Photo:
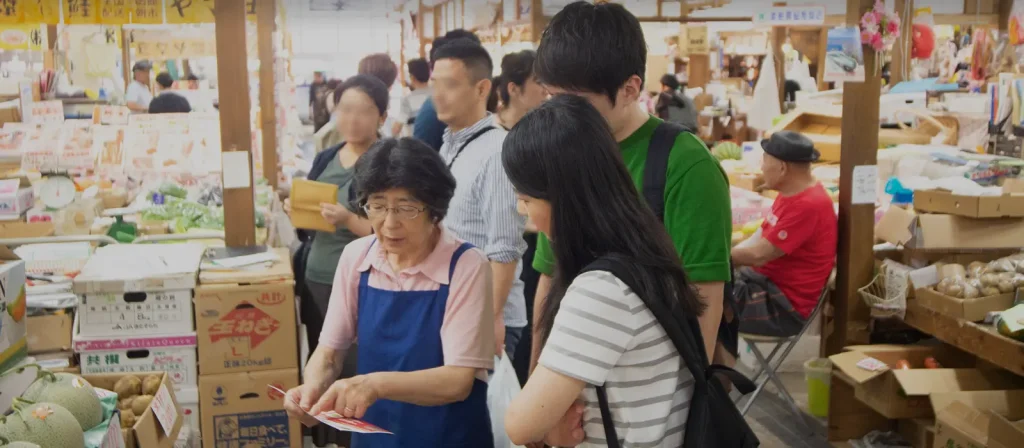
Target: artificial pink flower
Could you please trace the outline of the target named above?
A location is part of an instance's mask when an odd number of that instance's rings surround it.
[[[900,23],[899,19],[894,17],[890,17],[888,22],[886,25],[886,33],[895,36],[893,37],[898,37],[900,33]]]
[[[883,40],[881,34],[874,34],[871,38],[870,43],[871,47],[876,51],[883,51],[884,45]]]
[[[879,25],[878,16],[873,13],[869,11],[870,12],[865,13],[861,20],[861,28],[868,30],[875,31]]]
[[[873,36],[876,34],[866,30],[861,31],[861,40],[863,44],[867,44],[871,41]]]

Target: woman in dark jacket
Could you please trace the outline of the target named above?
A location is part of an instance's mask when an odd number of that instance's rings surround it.
[[[389,96],[387,87],[377,78],[366,75],[358,75],[347,80],[338,87],[335,96],[338,100],[333,113],[338,127],[347,140],[337,146],[326,149],[317,155],[307,178],[311,180],[338,185],[337,204],[321,203],[321,215],[337,228],[335,232],[299,231],[304,243],[296,257],[295,266],[301,299],[301,318],[306,327],[309,352],[313,353],[317,346],[332,289],[332,285],[342,251],[348,243],[371,233],[369,221],[361,218],[350,207],[350,192],[355,173],[355,163],[379,138],[378,131],[386,119]],[[350,376],[355,373],[355,355],[346,360],[343,374]],[[330,442],[341,443],[337,440],[327,440],[326,434],[314,434],[314,441],[319,445]],[[290,202],[286,199],[285,206],[290,213]]]

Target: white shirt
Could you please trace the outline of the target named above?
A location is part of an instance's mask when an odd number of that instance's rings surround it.
[[[148,86],[137,81],[133,80],[129,85],[126,91],[125,99],[126,103],[136,103],[148,109],[150,103],[153,99],[153,95]]]
[[[554,324],[539,360],[540,364],[551,370],[587,383],[581,397],[585,404],[583,420],[586,439],[578,447],[591,448],[608,447],[595,386],[604,385],[610,405],[610,412],[621,447],[678,448],[683,442],[694,380],[675,347],[644,302],[623,282],[607,271],[591,271],[576,277],[565,294],[554,320]]]

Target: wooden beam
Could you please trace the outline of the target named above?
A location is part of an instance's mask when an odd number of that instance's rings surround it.
[[[818,91],[823,91],[828,90],[828,83],[824,81],[824,77],[827,55],[827,38],[828,28],[822,27],[819,32],[819,41],[816,78]]]
[[[256,0],[257,32],[257,44],[260,63],[259,78],[259,95],[261,134],[262,140],[263,176],[276,191],[279,177],[279,156],[278,151],[276,113],[275,51],[273,41],[276,28],[276,0]]]
[[[131,83],[133,75],[131,70],[132,64],[130,53],[131,36],[131,32],[121,27],[122,62],[122,73],[124,81],[124,87],[127,92],[127,86]]]
[[[904,70],[909,71],[912,65],[911,51],[913,31],[912,28],[913,22],[912,18],[904,18],[901,22],[901,32],[900,37],[894,45],[890,68],[890,85],[895,85],[904,80],[903,74]],[[901,14],[909,8],[910,12],[914,10],[914,0],[895,0],[895,10],[897,14]]]
[[[543,13],[543,0],[521,0],[524,1],[531,1],[531,14],[530,18],[531,28],[531,41],[535,43],[539,43],[542,34],[547,25],[547,19]]]
[[[998,25],[1000,32],[1007,32],[1009,25],[1009,21],[1011,14],[1014,0],[999,0],[997,19]]]
[[[214,4],[218,79],[231,81],[221,83],[218,88],[222,153],[237,151],[247,154],[248,165],[244,167],[249,177],[249,186],[240,188],[225,188],[223,193],[225,228],[225,240],[228,247],[246,247],[255,245],[255,222],[252,180],[251,145],[250,100],[246,51],[238,50],[246,48],[246,30],[245,1],[219,1]],[[222,168],[225,173],[244,168],[225,164]]]
[[[858,295],[858,289],[868,284],[872,279],[874,264],[872,249],[873,244],[874,204],[853,204],[854,174],[855,167],[876,165],[878,144],[880,88],[881,80],[875,69],[880,62],[876,57],[876,53],[864,47],[865,82],[844,82],[842,118],[839,213],[839,233],[837,267],[837,289],[833,297],[834,331],[823,340],[826,354],[836,354],[851,342],[864,343],[869,341],[859,339],[870,318],[868,309]],[[874,0],[847,0],[847,21],[854,24],[862,14],[873,7]]]
[[[771,56],[774,60],[774,66],[780,106],[779,114],[785,112],[785,71],[786,57],[783,50],[783,45],[785,44],[787,36],[786,35],[787,31],[785,27],[772,27],[772,49]]]

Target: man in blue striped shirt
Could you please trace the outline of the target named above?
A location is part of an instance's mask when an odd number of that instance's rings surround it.
[[[486,50],[477,43],[467,40],[459,40],[445,45],[436,51],[432,76],[433,86],[432,100],[439,119],[449,127],[444,133],[440,154],[451,170],[457,184],[445,223],[448,229],[485,252],[491,264],[497,347],[495,353],[507,352],[511,357],[527,323],[523,284],[520,279],[521,259],[527,245],[523,237],[525,218],[518,213],[514,190],[501,164],[501,151],[506,131],[494,125],[494,119],[485,108],[491,89],[492,62]]]

